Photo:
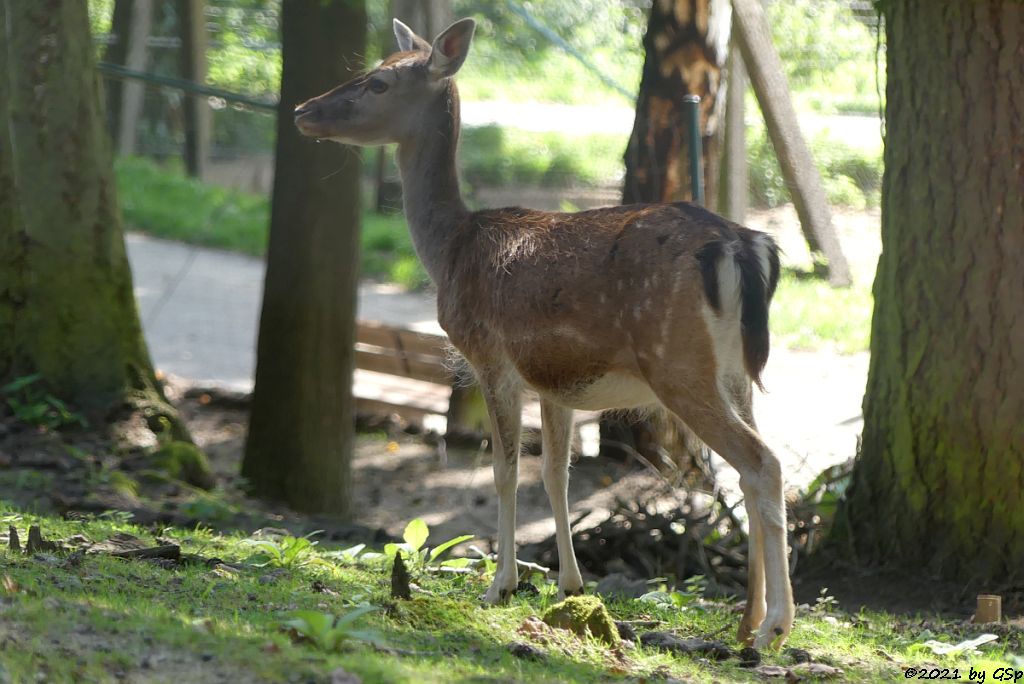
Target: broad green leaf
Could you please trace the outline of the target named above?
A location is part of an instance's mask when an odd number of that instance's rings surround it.
[[[429,560],[432,562],[438,558],[443,553],[450,548],[460,543],[474,539],[473,535],[463,535],[444,542],[433,549],[432,549],[429,555]]]
[[[405,529],[403,536],[404,541],[407,543],[412,551],[418,551],[426,541],[429,535],[429,529],[423,518],[416,518],[409,523]]]
[[[360,617],[368,613],[379,610],[379,606],[365,605],[356,608],[342,616],[339,616],[335,624],[335,629],[341,628],[343,626],[351,623]]]

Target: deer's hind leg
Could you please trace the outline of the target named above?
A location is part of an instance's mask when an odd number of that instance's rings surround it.
[[[741,415],[749,412],[749,406],[739,405],[732,393],[716,382],[708,383],[712,391],[699,391],[685,382],[672,380],[678,374],[663,372],[650,379],[652,388],[665,406],[690,427],[706,443],[739,472],[751,529],[749,560],[748,606],[740,626],[740,639],[749,640],[754,629],[753,643],[755,647],[781,647],[792,628],[794,611],[787,559],[786,521],[780,463],[752,426]]]

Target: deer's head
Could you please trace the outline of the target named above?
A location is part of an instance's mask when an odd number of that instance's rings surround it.
[[[296,126],[303,135],[365,146],[396,142],[415,136],[422,128],[423,110],[445,94],[448,86],[447,82],[461,67],[468,53],[475,26],[473,19],[460,20],[441,32],[431,45],[414,33],[408,26],[395,18],[394,30],[400,50],[386,59],[377,67],[367,73],[297,106],[294,113]]]

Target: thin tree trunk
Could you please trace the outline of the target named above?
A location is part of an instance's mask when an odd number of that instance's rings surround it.
[[[131,27],[132,9],[135,0],[115,0],[112,16],[111,35],[112,42],[105,48],[103,60],[110,63],[122,65],[126,64]],[[119,79],[109,79],[104,84],[106,107],[105,106],[107,129],[111,140],[115,141],[119,140],[122,102],[123,82]]]
[[[268,264],[259,336],[256,381],[248,439],[242,471],[260,495],[283,500],[300,511],[348,514],[351,496],[350,462],[353,445],[353,406],[351,392],[359,246],[359,158],[357,150],[336,145],[320,145],[297,134],[291,113],[296,104],[348,80],[359,71],[365,48],[366,18],[363,0],[290,0],[282,5],[283,69]]]
[[[701,121],[706,199],[712,210],[717,202],[718,164],[724,104],[719,94],[724,73],[731,22],[731,8],[728,0],[660,0],[652,5],[647,32],[644,37],[645,59],[633,130],[625,156],[626,172],[622,203],[667,202],[691,198],[691,185],[686,164],[688,146],[682,98],[687,95],[701,96]]]
[[[108,138],[104,126],[99,84],[85,3],[75,0],[35,3],[0,0],[0,80],[0,381],[32,373],[41,373],[51,392],[103,420],[129,396],[175,419],[158,389],[141,330],[124,243]]]
[[[792,103],[792,98],[780,59],[771,41],[771,34],[760,0],[732,0],[735,11],[735,35],[765,119],[766,127],[810,250],[825,258],[830,285],[838,287],[849,286],[852,282],[848,264],[842,250],[832,222],[831,211],[820,175],[802,135]]]
[[[864,404],[865,425],[862,446],[843,513],[833,535],[865,562],[896,563],[998,588],[1023,572],[1024,564],[1024,274],[1024,74],[1024,5],[1016,0],[964,3],[951,0],[890,0],[884,4],[887,45],[886,147],[882,205],[882,250],[876,278],[869,378]]]
[[[206,80],[206,63],[205,0],[177,0],[178,32],[181,42],[179,54],[181,65],[181,78],[201,84]],[[183,98],[185,149],[184,159],[186,171],[195,178],[203,178],[209,154],[212,118],[206,98],[189,95]]]
[[[119,130],[116,137],[118,155],[127,156],[134,154],[138,127],[142,112],[146,87],[141,81],[129,80],[119,84],[121,99],[120,105]],[[147,60],[147,41],[151,28],[153,12],[153,0],[133,0],[130,22],[130,29],[127,36],[127,51],[123,61],[126,67],[137,71],[145,71]]]

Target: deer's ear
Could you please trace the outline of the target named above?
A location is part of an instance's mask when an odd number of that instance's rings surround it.
[[[430,46],[426,41],[414,33],[408,26],[398,19],[396,17],[393,21],[393,30],[400,51],[406,52],[408,51],[429,50]]]
[[[467,18],[456,22],[440,33],[434,41],[432,48],[429,65],[429,69],[432,76],[437,79],[449,77],[455,74],[461,67],[467,56],[476,25],[473,19]]]

